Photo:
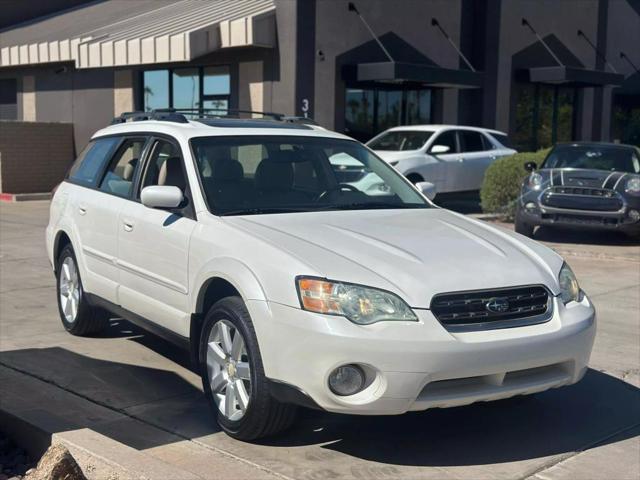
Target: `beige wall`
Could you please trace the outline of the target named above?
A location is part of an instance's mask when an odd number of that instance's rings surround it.
[[[238,69],[239,84],[238,101],[240,110],[264,111],[264,94],[263,71],[263,61],[252,61],[250,62],[240,62]]]
[[[69,123],[54,123],[3,121],[0,130],[0,193],[35,193],[48,192],[63,179],[64,175],[74,159],[73,125]]]
[[[124,112],[130,112],[134,110],[133,89],[133,75],[131,70],[116,70],[114,73],[114,117],[118,116]]]
[[[23,120],[32,122],[36,121],[36,100],[35,77],[31,75],[25,75],[22,80],[22,104]]]

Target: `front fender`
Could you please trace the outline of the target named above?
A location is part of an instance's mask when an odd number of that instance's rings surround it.
[[[245,302],[252,300],[257,300],[266,301],[266,295],[263,287],[254,272],[245,264],[239,260],[231,257],[217,257],[210,260],[200,267],[194,278],[194,294],[192,300],[192,312],[202,312],[202,303],[204,299],[204,287],[212,278],[220,278],[230,283],[238,291]]]

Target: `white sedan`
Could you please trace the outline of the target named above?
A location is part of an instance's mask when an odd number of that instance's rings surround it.
[[[389,129],[370,140],[366,145],[414,183],[427,182],[434,184],[438,193],[446,193],[476,191],[481,187],[486,169],[498,158],[514,154],[517,151],[509,147],[509,142],[506,134],[498,131],[472,127],[464,127],[445,125],[416,125],[396,127]]]

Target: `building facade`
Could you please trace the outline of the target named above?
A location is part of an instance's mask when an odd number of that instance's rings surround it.
[[[73,123],[75,149],[81,149],[93,132],[124,111],[175,108],[233,109],[272,112],[311,117],[324,126],[364,140],[393,125],[428,123],[447,123],[483,126],[508,132],[514,145],[524,151],[548,146],[557,141],[602,140],[640,144],[640,0],[355,0],[351,9],[347,0],[50,0],[39,7],[14,5],[0,26],[0,118],[6,120]]]

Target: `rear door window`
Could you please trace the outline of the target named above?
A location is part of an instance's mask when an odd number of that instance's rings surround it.
[[[91,141],[80,154],[71,168],[69,172],[68,178],[79,184],[91,187],[96,187],[99,180],[100,176],[114,149],[121,140],[117,137],[110,137]]]
[[[483,138],[481,133],[479,132],[467,130],[462,130],[458,132],[461,143],[462,151],[466,153],[485,151],[485,145],[483,142]]]
[[[100,186],[100,190],[123,197],[129,197],[132,189],[135,174],[139,167],[142,154],[147,138],[136,138],[134,139],[128,139],[123,142],[112,159],[109,168],[101,182]]]

